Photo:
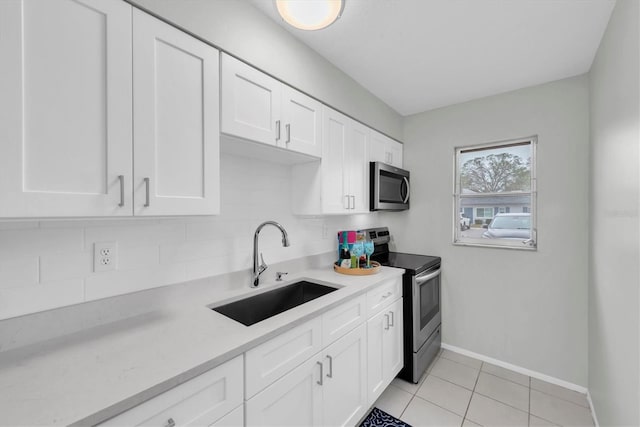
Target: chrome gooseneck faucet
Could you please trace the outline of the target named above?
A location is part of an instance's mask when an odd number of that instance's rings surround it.
[[[256,230],[254,235],[253,252],[253,266],[252,283],[252,287],[257,287],[259,284],[259,277],[268,267],[265,263],[261,252],[260,255],[260,265],[258,262],[258,244],[259,234],[263,227],[267,225],[273,225],[281,231],[282,235],[282,243],[284,247],[289,247],[289,242],[288,235],[286,231],[283,226],[278,223],[274,221],[266,221],[258,226]]]

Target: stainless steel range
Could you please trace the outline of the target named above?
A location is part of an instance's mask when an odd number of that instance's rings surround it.
[[[404,367],[398,376],[410,382],[417,383],[431,362],[437,355],[441,345],[441,333],[440,294],[441,286],[440,275],[441,257],[393,252],[389,251],[390,234],[387,227],[364,229],[370,240],[374,241],[375,251],[371,259],[379,262],[383,265],[406,269],[403,276],[404,346]]]

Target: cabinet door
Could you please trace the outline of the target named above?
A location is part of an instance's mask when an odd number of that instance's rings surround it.
[[[246,415],[245,420],[247,426],[317,426],[322,425],[322,384],[323,378],[322,366],[319,354],[305,362],[301,365],[246,402]]]
[[[368,402],[375,402],[387,386],[386,382],[384,364],[384,352],[385,338],[387,334],[387,325],[389,320],[386,312],[381,312],[367,321],[367,378]]]
[[[325,371],[323,395],[323,424],[329,426],[337,426],[354,425],[369,407],[367,403],[366,338],[366,329],[364,323],[357,328],[337,341],[325,350]]]
[[[374,162],[379,162],[388,163],[388,157],[386,151],[386,142],[387,138],[383,135],[375,130],[370,130],[369,151],[369,161]]]
[[[178,426],[208,426],[217,421],[225,419],[225,415],[242,404],[243,396],[243,356],[238,356],[229,361],[141,404],[101,424],[102,427],[111,426],[151,426],[163,427],[171,424],[171,420]]]
[[[0,217],[110,216],[115,215],[131,215],[131,142],[132,138],[131,89],[131,6],[119,0],[22,0],[0,1],[0,120]]]
[[[222,69],[221,132],[250,140],[272,145],[282,138],[283,134],[281,119],[282,84],[269,76],[228,55],[222,54]]]
[[[322,161],[321,171],[322,177],[322,207],[323,213],[341,213],[346,212],[349,206],[349,200],[345,185],[345,155],[344,151],[345,147],[350,119],[342,114],[327,107],[323,107],[323,128]]]
[[[351,198],[350,209],[352,213],[363,213],[369,211],[368,196],[368,172],[369,174],[367,149],[368,143],[369,129],[351,119],[350,123],[348,136],[344,150],[345,154],[345,171],[348,178],[348,193]]]
[[[282,121],[284,128],[282,131],[282,137],[277,145],[294,151],[318,157],[322,156],[322,104],[317,101],[290,87],[283,85],[282,110]]]
[[[390,318],[390,323],[388,332],[385,336],[385,341],[383,347],[385,351],[385,375],[389,384],[402,368],[404,364],[403,329],[403,300],[399,299],[387,310]]]
[[[134,80],[134,150],[135,166],[134,191],[135,215],[164,215],[219,214],[219,65],[218,50],[136,9],[133,14]]]
[[[403,354],[403,327],[402,301],[401,297],[384,310],[367,321],[367,389],[369,402],[374,402],[387,387],[402,368],[404,363]]]
[[[390,160],[388,163],[396,167],[401,168],[403,167],[403,145],[400,143],[393,140],[389,140],[387,147],[387,152],[390,158]]]
[[[403,164],[403,145],[396,141],[372,129],[370,133],[369,152],[369,161],[376,161],[386,163],[397,167],[402,168]]]

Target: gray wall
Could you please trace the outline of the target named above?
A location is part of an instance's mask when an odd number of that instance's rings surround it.
[[[635,0],[618,0],[590,73],[591,153],[591,237],[589,301],[589,386],[600,425],[640,425],[640,411],[639,288],[640,237],[638,208],[640,200],[640,161],[639,98],[639,3]]]
[[[443,342],[587,387],[587,337],[588,151],[588,81],[585,75],[410,116],[405,119],[405,164],[412,173],[412,206],[410,211],[396,217],[391,225],[398,249],[443,256]],[[528,136],[538,134],[538,248],[537,252],[490,248],[453,246],[452,239],[454,214],[452,201],[454,147]]]
[[[131,3],[136,4],[207,40],[222,49],[242,59],[258,68],[319,99],[325,103],[394,138],[402,140],[402,119],[396,112],[314,51],[296,39],[272,20],[245,1],[229,0],[130,0]]]

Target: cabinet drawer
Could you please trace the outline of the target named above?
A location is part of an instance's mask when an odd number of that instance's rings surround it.
[[[322,347],[321,326],[321,318],[317,317],[254,348],[245,353],[246,361],[246,399],[248,399],[319,351]]]
[[[154,426],[163,427],[174,423],[178,426],[207,426],[215,422],[235,408],[243,403],[243,357],[242,355],[137,406],[132,409],[106,421],[100,426]]]
[[[367,293],[367,309],[368,317],[375,315],[394,301],[402,296],[402,277],[398,277],[398,278],[387,281]]]
[[[337,339],[361,324],[366,319],[366,294],[355,299],[348,301],[326,313],[322,317],[322,343],[323,347],[327,346]]]

